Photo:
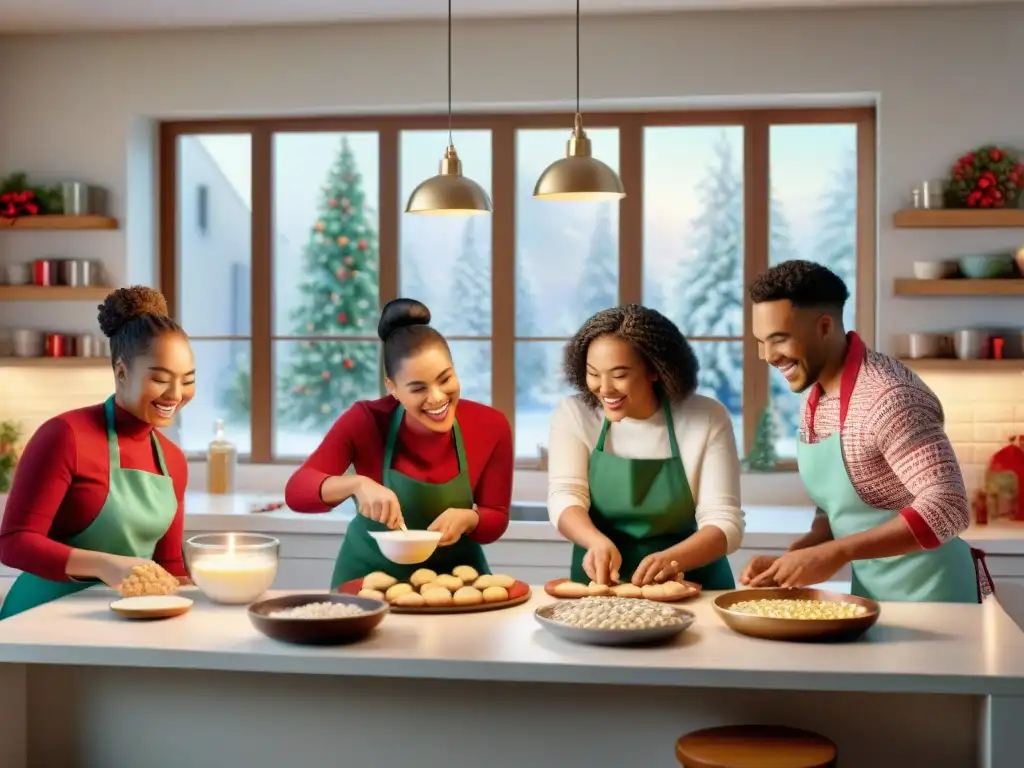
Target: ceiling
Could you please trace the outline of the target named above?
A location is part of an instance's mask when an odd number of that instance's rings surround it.
[[[446,0],[0,0],[0,34],[85,31],[252,26],[341,22],[394,21],[443,18],[448,10]],[[633,14],[697,10],[792,9],[913,6],[977,6],[980,0],[581,0],[583,14]],[[571,14],[575,7],[573,0],[453,0],[454,14],[461,18],[502,18],[547,16]],[[1000,0],[1005,4],[1024,4],[1024,0]]]

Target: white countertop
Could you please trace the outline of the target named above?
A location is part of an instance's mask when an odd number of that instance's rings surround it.
[[[272,534],[300,534],[343,535],[354,512],[353,502],[346,502],[330,512],[318,514],[296,513],[286,508],[268,512],[252,512],[252,507],[274,502],[283,502],[283,495],[240,493],[220,496],[199,492],[188,492],[186,498],[186,529],[191,533],[226,531],[256,532]],[[746,530],[742,545],[746,549],[778,549],[787,547],[797,538],[808,531],[815,510],[808,506],[782,506],[748,505],[743,508],[746,516]],[[972,526],[963,537],[972,545],[984,550],[990,555],[1024,555],[1024,523],[999,522],[983,526]],[[503,539],[511,541],[564,541],[563,537],[547,521],[526,521],[513,519]],[[513,506],[538,511],[543,505],[514,503]],[[0,494],[0,511],[7,498]]]
[[[724,626],[712,610],[711,593],[685,605],[698,616],[694,626],[673,643],[662,647],[616,649],[572,645],[544,631],[531,615],[536,607],[552,600],[537,587],[529,603],[497,612],[434,616],[390,615],[365,642],[336,648],[315,648],[283,644],[264,637],[251,626],[243,608],[212,605],[191,589],[198,601],[190,614],[163,622],[128,622],[108,610],[110,590],[94,588],[0,622],[0,663],[203,669],[231,671],[526,682],[813,690],[1024,695],[1024,635],[993,599],[982,605],[884,604],[879,624],[858,642],[839,644],[796,644],[758,640],[738,635]]]
[[[342,535],[355,511],[352,503],[347,501],[331,512],[322,514],[297,513],[285,508],[271,512],[255,513],[249,511],[253,505],[282,501],[282,497],[257,494],[239,494],[219,496],[198,492],[189,492],[186,499],[187,529],[196,532],[237,530],[271,533],[323,534]],[[815,510],[811,507],[746,505],[744,509],[746,517],[746,529],[742,546],[746,548],[785,548],[808,530]],[[1024,555],[1024,523],[999,522],[988,525],[971,527],[964,536],[968,542],[992,555]],[[563,537],[547,522],[512,520],[503,539],[517,541],[530,540],[563,541]],[[513,506],[540,508],[535,504],[517,504]]]

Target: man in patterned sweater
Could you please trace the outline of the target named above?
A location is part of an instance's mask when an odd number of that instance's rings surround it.
[[[802,587],[828,581],[847,563],[853,564],[853,594],[885,601],[978,602],[989,589],[988,579],[981,577],[976,561],[983,556],[958,537],[969,526],[969,505],[960,468],[944,430],[942,408],[935,395],[915,374],[894,359],[868,349],[856,333],[844,331],[843,308],[850,295],[842,279],[824,266],[800,260],[781,263],[760,276],[749,289],[753,307],[752,326],[763,359],[778,369],[794,392],[804,392],[798,448],[800,478],[818,509],[810,531],[780,557],[754,557],[741,575],[741,582],[751,586]]]

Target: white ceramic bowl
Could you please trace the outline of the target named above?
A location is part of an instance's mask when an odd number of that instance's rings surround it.
[[[935,280],[948,278],[956,271],[956,264],[951,262],[941,261],[916,261],[913,265],[913,269],[914,277],[919,280]]]
[[[411,530],[407,531],[396,530],[369,533],[375,539],[383,555],[393,562],[400,564],[415,564],[424,562],[433,554],[437,547],[442,533],[422,530]]]

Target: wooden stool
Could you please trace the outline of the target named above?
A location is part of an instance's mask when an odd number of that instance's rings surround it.
[[[815,733],[783,726],[759,725],[738,725],[712,728],[696,731],[683,736],[676,743],[676,756],[683,768],[834,768],[838,750],[832,741]]]

